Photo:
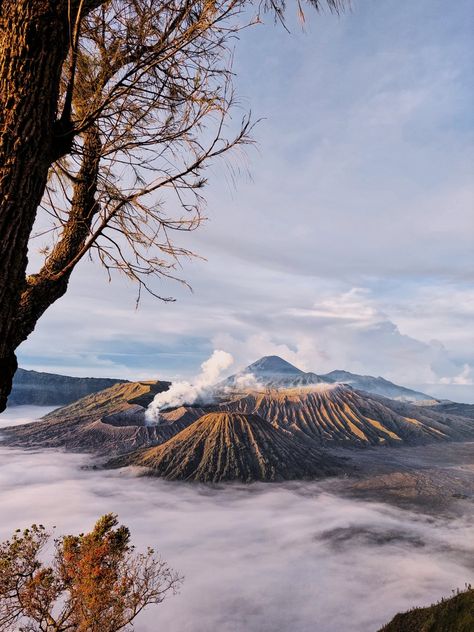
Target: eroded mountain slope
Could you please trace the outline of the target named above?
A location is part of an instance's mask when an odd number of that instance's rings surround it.
[[[176,429],[145,425],[144,412],[156,393],[166,390],[169,386],[169,382],[153,382],[133,382],[115,385],[98,393],[82,398],[70,405],[57,409],[36,422],[2,429],[2,443],[8,445],[26,447],[60,447],[73,451],[86,451],[109,454],[127,452],[141,446],[155,444],[167,439],[184,426],[177,423]],[[199,414],[187,413],[188,418],[195,419]]]
[[[309,443],[303,443],[289,433],[275,427],[258,416],[238,413],[208,413],[162,445],[121,457],[112,462],[111,466],[135,465],[148,468],[152,474],[166,478],[210,482],[236,480],[247,482],[260,480],[269,481],[311,478],[330,475],[341,471],[335,459],[324,454]]]
[[[474,437],[474,424],[466,418],[437,413],[432,410],[359,392],[341,385],[321,385],[307,388],[254,391],[223,404],[221,408],[248,414],[257,414],[277,426],[315,440],[322,445],[331,443],[350,446],[377,445],[417,444],[447,440],[464,440]]]

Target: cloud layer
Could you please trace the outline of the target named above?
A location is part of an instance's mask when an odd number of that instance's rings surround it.
[[[374,632],[397,611],[436,600],[472,579],[473,527],[467,520],[438,518],[399,510],[384,504],[351,501],[323,491],[317,483],[209,487],[168,483],[154,479],[135,478],[130,473],[85,471],[79,468],[89,461],[85,456],[47,452],[23,452],[0,448],[0,501],[2,508],[0,539],[9,536],[14,529],[39,521],[61,533],[86,531],[100,514],[113,510],[130,527],[137,547],[155,546],[172,567],[186,575],[181,595],[170,598],[155,610],[147,611],[137,622],[140,632],[152,632],[158,628],[173,632],[201,632],[206,629],[227,632],[341,632]]]
[[[231,340],[228,350],[245,364],[278,347],[316,372],[338,368],[372,374],[382,374],[396,381],[473,402],[474,335],[472,325],[474,313],[472,238],[474,234],[472,156],[471,2],[460,0],[448,9],[442,0],[385,0],[381,2],[356,2],[342,17],[309,15],[305,34],[290,20],[291,36],[270,23],[244,32],[236,47],[237,86],[243,105],[265,119],[255,130],[259,150],[209,169],[209,221],[199,232],[181,236],[183,244],[209,259],[186,264],[183,273],[195,289],[192,295],[179,286],[158,287],[160,294],[176,294],[177,303],[166,305],[145,298],[139,311],[134,312],[135,289],[123,280],[106,287],[106,277],[86,262],[74,273],[69,294],[47,313],[28,342],[21,349],[20,360],[25,367],[73,373],[133,377],[193,375],[220,339]],[[250,168],[252,179],[238,176],[236,189],[231,184],[232,174]],[[37,264],[37,243],[30,254],[32,269]]]

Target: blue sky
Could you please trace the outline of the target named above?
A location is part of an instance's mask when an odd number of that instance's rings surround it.
[[[146,298],[137,312],[134,307],[135,289],[119,278],[109,285],[104,275],[86,261],[75,273],[69,293],[46,314],[31,337],[19,350],[22,367],[80,375],[106,375],[131,378],[191,376],[216,347],[234,354],[236,369],[267,353],[278,353],[304,369],[324,372],[337,368],[378,375],[446,397],[474,402],[474,278],[473,87],[470,74],[474,53],[470,32],[474,11],[471,0],[448,3],[435,0],[353,0],[352,9],[339,17],[327,14],[315,16],[308,9],[305,33],[289,15],[290,35],[271,22],[245,31],[236,45],[236,85],[243,111],[251,108],[254,118],[263,118],[255,130],[257,148],[231,158],[231,166],[243,173],[233,184],[227,164],[214,164],[209,171],[207,222],[198,232],[185,236],[183,243],[208,259],[184,264],[182,274],[193,285],[194,293],[171,283],[159,288],[162,293],[176,295],[177,303],[165,304]]]

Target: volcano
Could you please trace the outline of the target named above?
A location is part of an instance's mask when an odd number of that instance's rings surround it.
[[[432,397],[425,394],[393,383],[381,377],[375,377],[367,375],[360,375],[346,371],[336,370],[326,374],[317,374],[313,372],[305,372],[278,356],[264,356],[238,373],[231,376],[221,383],[223,387],[239,389],[240,384],[245,383],[245,377],[253,376],[258,384],[265,387],[280,388],[289,388],[324,383],[329,384],[340,383],[365,392],[401,401],[421,403],[431,405],[439,403]]]
[[[234,480],[245,482],[258,481],[275,481],[321,477],[341,472],[335,459],[324,454],[309,443],[304,443],[285,431],[275,427],[257,415],[227,412],[214,412],[205,415],[162,445],[146,449],[115,459],[108,466],[115,467],[130,465],[146,467],[151,474],[172,480],[178,479],[191,481],[214,482]]]
[[[321,376],[304,372],[277,356],[266,356],[246,369],[262,386],[249,388],[234,375],[218,387],[211,402],[180,406],[160,411],[159,424],[146,425],[145,410],[156,394],[169,388],[170,382],[142,382],[119,384],[52,412],[40,421],[25,425],[2,429],[3,444],[24,447],[61,447],[68,450],[93,452],[110,456],[164,443],[207,413],[235,413],[258,416],[276,428],[291,433],[305,443],[310,441],[313,446],[357,447],[413,445],[451,441],[474,440],[474,421],[471,406],[449,403],[428,406],[392,399],[341,384],[317,381]]]
[[[253,376],[258,383],[264,386],[276,388],[289,387],[294,387],[320,383],[326,381],[320,376],[311,372],[306,373],[290,363],[278,356],[265,356],[246,367],[243,371],[231,376],[222,382],[219,386],[230,388],[239,388],[241,383],[249,376]]]
[[[290,431],[306,439],[311,439],[322,445],[329,444],[344,446],[395,445],[407,444],[412,445],[433,442],[455,440],[468,440],[474,438],[474,424],[468,418],[448,415],[435,412],[429,407],[422,407],[356,391],[349,387],[337,384],[322,384],[312,387],[284,389],[269,389],[251,392],[220,405],[230,411],[259,415],[275,426]]]
[[[147,426],[145,422],[145,410],[157,393],[168,390],[170,383],[163,381],[133,382],[122,383],[82,398],[72,404],[57,409],[35,422],[1,429],[1,440],[3,445],[26,447],[63,448],[70,451],[80,451],[110,454],[128,452],[139,447],[159,443],[167,439],[196,418],[195,414],[186,411],[186,421],[177,419],[175,428]]]

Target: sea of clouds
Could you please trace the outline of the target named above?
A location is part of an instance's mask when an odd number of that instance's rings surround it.
[[[327,632],[374,632],[398,611],[436,600],[473,579],[474,528],[466,519],[437,517],[401,510],[385,504],[356,501],[325,492],[318,483],[309,483],[202,486],[167,482],[157,479],[138,478],[130,471],[99,471],[80,469],[91,461],[89,456],[49,451],[28,451],[0,448],[0,540],[10,536],[14,529],[39,521],[59,533],[76,533],[89,529],[99,515],[113,511],[129,526],[138,549],[153,545],[175,570],[186,576],[180,594],[143,613],[137,621],[137,632],[156,632],[157,628],[169,632]]]
[[[48,413],[57,408],[57,406],[18,405],[18,406],[10,407],[0,415],[0,428],[8,426],[25,424],[37,420]]]

